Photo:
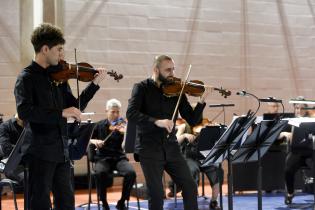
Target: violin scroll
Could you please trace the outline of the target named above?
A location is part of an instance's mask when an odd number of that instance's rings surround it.
[[[219,88],[214,88],[214,90],[218,91],[221,95],[222,96],[225,98],[226,98],[231,95],[231,91],[226,89],[224,89],[221,87]]]
[[[114,78],[114,81],[115,79],[118,83],[120,79],[121,80],[123,77],[123,75],[121,74],[117,74],[117,72],[113,70],[111,70],[107,72],[108,75]]]

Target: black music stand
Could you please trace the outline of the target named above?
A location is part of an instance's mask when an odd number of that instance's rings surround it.
[[[93,133],[96,124],[91,122],[92,121],[85,121],[87,122],[76,123],[78,122],[67,123],[68,139],[69,158],[71,162],[71,173],[73,189],[75,189],[74,176],[74,162],[75,160],[79,160],[86,154],[87,148],[88,145]],[[88,174],[90,173],[88,167]]]
[[[85,121],[87,122],[82,122],[79,124],[75,122],[66,124],[68,125],[68,135],[69,156],[72,163],[72,167],[71,168],[73,186],[74,188],[74,165],[73,161],[76,160],[80,160],[86,153],[89,142],[93,134],[94,129],[96,125],[96,124],[90,121]],[[89,165],[89,160],[87,157],[87,171],[88,181],[89,185],[91,182],[91,178],[90,173],[91,173]],[[90,209],[91,199],[91,193],[89,193],[89,199],[88,197],[89,202],[79,205],[80,207],[87,206],[89,206],[86,208]]]
[[[217,126],[206,126],[205,128],[201,129],[200,133],[198,137],[198,146],[197,150],[202,153],[210,150],[212,149],[216,141],[217,142],[218,141],[226,129],[226,126],[224,125],[219,125]],[[219,179],[220,199],[220,205],[222,210],[223,210],[223,208],[222,184],[220,184],[224,181]],[[204,187],[202,187],[202,196],[205,196]],[[221,168],[221,164],[218,164],[218,167]],[[204,176],[201,177],[204,178]],[[202,160],[204,159],[203,157]]]
[[[231,210],[233,209],[233,200],[232,196],[233,186],[231,158],[232,158],[232,150],[236,149],[241,143],[243,137],[246,133],[250,126],[254,123],[255,119],[252,113],[248,112],[247,116],[241,117],[234,119],[231,124],[214,146],[206,157],[204,161],[202,162],[202,166],[207,166],[214,163],[222,163],[226,158],[228,162],[228,209]]]
[[[283,120],[282,121],[276,120],[271,121],[261,121],[255,128],[252,133],[244,142],[238,150],[234,155],[232,159],[232,163],[244,163],[249,162],[258,161],[258,175],[257,182],[258,190],[257,188],[258,194],[258,210],[262,210],[262,173],[261,158],[263,157],[280,134],[280,132],[287,126],[287,121]]]
[[[4,165],[4,167],[3,171],[5,175],[8,174],[12,174],[17,167],[19,166],[22,161],[24,155],[30,144],[30,139],[28,135],[32,135],[24,128],[19,138],[9,156],[7,159],[7,161]],[[29,176],[29,170],[27,162],[23,162],[24,168],[24,208],[25,210],[29,210],[30,209],[29,194],[29,188],[28,184]]]
[[[86,122],[81,122],[80,124],[73,122],[74,123],[69,123],[67,124],[68,130],[68,138],[69,156],[70,160],[80,160],[86,153],[87,147],[92,136],[94,129],[96,125],[95,123],[88,121]]]

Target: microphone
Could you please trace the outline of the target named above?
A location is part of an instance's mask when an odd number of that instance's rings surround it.
[[[280,99],[276,99],[272,97],[267,97],[269,98],[260,98],[259,101],[262,102],[271,102],[278,103],[282,103],[282,100]]]
[[[230,107],[235,106],[235,104],[210,104],[209,107]]]
[[[239,91],[235,94],[240,96],[244,96],[248,95],[246,91],[244,90],[240,91]]]

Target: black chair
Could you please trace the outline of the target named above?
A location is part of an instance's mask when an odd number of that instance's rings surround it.
[[[303,180],[304,185],[306,185],[313,184],[314,180],[314,179],[311,174],[312,170],[313,169],[309,166],[313,165],[312,159],[310,158],[308,159],[306,159],[303,164],[300,168]]]
[[[94,157],[95,154],[94,153],[95,149],[92,144],[92,148],[91,145],[88,149],[87,162],[87,168],[89,176],[89,195],[88,208],[86,209],[90,210],[90,204],[92,204],[91,192],[92,188],[92,180],[94,179],[95,184],[97,187],[97,178],[96,173],[94,167],[96,161]],[[135,177],[135,181],[134,183],[136,192],[137,204],[138,210],[140,210],[139,194],[138,193],[137,179]],[[122,178],[125,176],[116,170],[114,170],[111,175],[114,178],[118,177]],[[96,186],[97,196],[97,202],[98,210],[100,210],[100,198],[98,189]],[[127,201],[127,209],[129,209],[129,198]]]
[[[11,190],[13,193],[13,197],[15,208],[15,210],[19,210],[18,209],[16,198],[15,188],[19,183],[17,181],[13,181],[13,180],[7,178],[3,178],[2,180],[1,178],[0,185],[0,210],[2,209],[2,191],[4,186],[9,186]]]

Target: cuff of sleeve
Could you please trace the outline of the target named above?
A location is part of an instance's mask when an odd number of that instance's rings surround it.
[[[202,110],[206,105],[205,101],[204,103],[203,103],[198,102],[196,108],[197,106],[200,107]]]
[[[152,117],[151,117],[147,120],[150,122],[154,124],[157,119]]]
[[[91,82],[90,85],[91,88],[96,91],[97,90],[101,87],[93,82]]]

